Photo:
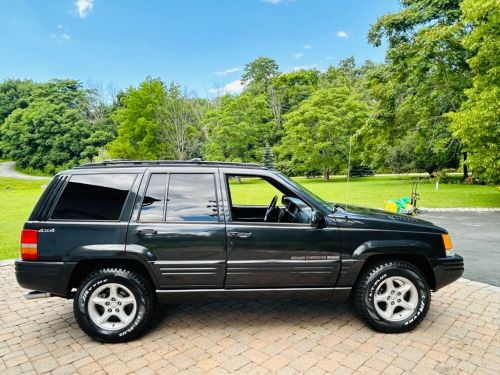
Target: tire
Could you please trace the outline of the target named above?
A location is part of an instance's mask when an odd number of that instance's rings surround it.
[[[427,314],[431,300],[430,290],[425,278],[417,267],[406,261],[386,261],[372,265],[361,275],[354,290],[354,303],[362,319],[375,330],[386,333],[400,333],[410,331],[420,324]]]
[[[156,299],[152,287],[149,282],[141,273],[119,268],[107,268],[96,270],[83,280],[75,295],[73,307],[76,320],[83,331],[97,341],[112,343],[124,342],[134,339],[144,332],[151,320],[155,309]]]

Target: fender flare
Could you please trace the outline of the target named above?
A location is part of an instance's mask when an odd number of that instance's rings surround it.
[[[126,261],[140,264],[147,272],[146,276],[150,278],[156,288],[159,284],[156,274],[153,268],[153,264],[157,259],[155,255],[147,248],[140,246],[126,246],[123,244],[102,244],[98,245],[88,245],[74,248],[66,254],[63,261],[74,266],[71,273],[71,280],[79,267],[86,263],[104,261]]]
[[[437,256],[436,252],[429,243],[421,241],[411,240],[375,240],[371,241],[367,241],[362,244],[353,252],[352,259],[364,261],[374,255],[416,255],[425,256],[427,259],[432,258]]]
[[[341,271],[336,286],[353,286],[358,278],[363,267],[368,259],[378,255],[389,256],[417,256],[425,258],[428,262],[429,259],[437,256],[436,252],[431,245],[423,241],[407,240],[375,240],[371,241],[367,241],[357,247],[350,258],[344,259],[342,261]],[[432,270],[430,263],[428,267]]]

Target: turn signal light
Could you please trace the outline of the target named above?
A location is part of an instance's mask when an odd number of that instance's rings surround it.
[[[23,229],[21,235],[21,256],[22,260],[37,260],[38,258],[37,244],[38,240],[38,234],[37,230]]]
[[[450,237],[449,234],[442,234],[443,241],[445,250],[448,251],[452,250],[453,248],[452,242]]]

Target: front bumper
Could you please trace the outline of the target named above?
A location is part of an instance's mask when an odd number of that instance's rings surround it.
[[[436,283],[435,286],[435,291],[451,283],[459,278],[463,275],[464,271],[464,264],[463,257],[457,255],[449,256],[445,258],[439,258],[430,260],[434,273]]]
[[[30,261],[16,260],[15,265],[15,272],[17,281],[20,286],[24,288],[49,293],[52,295],[63,297],[67,297],[69,292],[68,289],[69,282],[71,275],[76,263],[68,262],[52,262]]]

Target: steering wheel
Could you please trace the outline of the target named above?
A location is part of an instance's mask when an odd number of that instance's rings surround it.
[[[269,219],[272,212],[275,210],[278,198],[278,195],[275,195],[272,199],[266,211],[264,218],[264,222],[268,222]]]

